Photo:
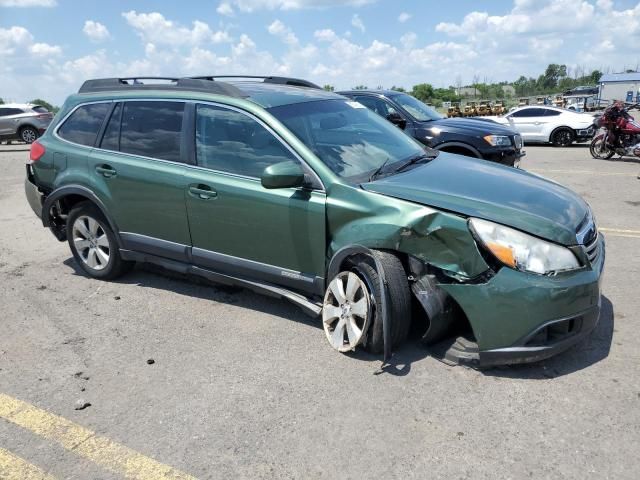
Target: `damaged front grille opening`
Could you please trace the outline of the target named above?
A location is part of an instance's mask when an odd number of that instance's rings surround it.
[[[577,333],[580,329],[582,320],[579,318],[570,319],[558,321],[543,327],[527,340],[524,345],[526,347],[540,347],[549,346],[564,340]]]

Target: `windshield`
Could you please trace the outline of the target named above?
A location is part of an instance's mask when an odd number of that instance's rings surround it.
[[[390,97],[396,102],[414,118],[419,121],[428,121],[441,119],[444,117],[433,109],[410,95],[406,94],[400,94]]]
[[[416,156],[425,154],[424,147],[405,134],[397,127],[357,102],[339,99],[290,104],[271,108],[267,110],[285,125],[336,174],[354,184],[365,182],[385,163],[385,168],[399,162],[404,162]]]

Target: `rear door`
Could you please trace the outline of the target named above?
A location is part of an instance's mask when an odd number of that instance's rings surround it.
[[[0,136],[12,136],[16,133],[19,126],[20,116],[24,114],[22,110],[15,108],[11,108],[7,107],[1,108],[0,106]]]
[[[195,154],[198,166],[187,166],[185,193],[193,248],[192,253],[194,263],[213,270],[269,282],[309,293],[321,293],[325,267],[326,238],[325,227],[325,194],[318,179],[314,189],[293,188],[265,189],[261,184],[260,177],[267,166],[286,161],[299,162],[309,173],[310,178],[315,175],[281,139],[261,121],[246,112],[219,105],[201,104],[196,106],[195,131]]]
[[[125,248],[187,262],[190,239],[184,196],[186,186],[184,177],[186,156],[183,129],[187,128],[184,121],[185,103],[180,101],[131,101],[119,102],[114,106],[100,143],[89,155],[88,173],[92,179],[94,189],[104,203],[118,227]]]

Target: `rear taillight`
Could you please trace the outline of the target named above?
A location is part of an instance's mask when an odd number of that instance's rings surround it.
[[[31,144],[30,151],[30,159],[29,163],[32,164],[40,160],[41,157],[45,154],[46,150],[44,146],[37,141],[35,141]]]
[[[37,118],[42,120],[46,119],[50,119],[52,117],[51,114],[47,113],[48,114],[41,114],[37,115]]]

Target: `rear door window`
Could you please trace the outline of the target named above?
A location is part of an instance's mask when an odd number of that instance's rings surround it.
[[[112,113],[108,124],[107,125],[100,147],[108,150],[119,151],[120,147],[120,131],[122,108],[122,104],[118,102]]]
[[[58,130],[57,133],[60,137],[70,142],[93,147],[100,129],[111,105],[110,103],[98,103],[94,104],[83,105],[77,108]]]
[[[180,149],[182,125],[184,114],[185,104],[181,102],[151,101],[125,101],[122,116],[120,138],[120,151],[132,154],[177,162],[181,162]]]

